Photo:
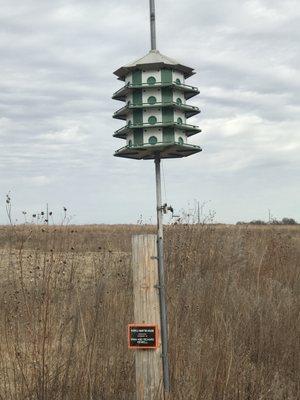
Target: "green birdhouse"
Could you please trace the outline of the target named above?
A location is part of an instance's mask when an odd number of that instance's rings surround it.
[[[114,156],[136,159],[155,159],[158,155],[160,159],[186,157],[201,151],[200,147],[189,143],[189,138],[201,131],[199,127],[190,123],[188,119],[201,112],[198,107],[187,104],[189,99],[199,94],[198,88],[186,84],[186,80],[194,74],[193,69],[183,65],[153,49],[145,56],[130,64],[125,65],[114,72],[118,79],[125,82],[124,86],[113,95],[113,99],[124,102],[124,106],[114,113],[113,117],[124,121],[125,125],[114,133],[114,137],[126,140],[126,145],[115,152]]]

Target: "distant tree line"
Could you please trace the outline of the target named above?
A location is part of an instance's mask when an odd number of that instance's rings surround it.
[[[253,220],[249,222],[245,222],[239,221],[235,224],[240,225],[248,224],[253,225],[298,225],[298,223],[295,219],[284,217],[286,218],[282,218],[282,220],[272,219],[272,220],[268,222],[261,220]]]

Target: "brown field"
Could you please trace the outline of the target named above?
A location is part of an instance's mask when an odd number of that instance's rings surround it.
[[[134,233],[154,232],[153,226],[38,226],[0,227],[0,400],[133,400],[135,391],[133,352],[127,349],[126,325],[133,320],[130,237]],[[166,243],[165,251],[169,316],[172,400],[300,400],[300,227],[264,227],[196,225],[176,225],[165,228]]]

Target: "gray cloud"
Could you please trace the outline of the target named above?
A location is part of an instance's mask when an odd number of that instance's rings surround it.
[[[16,217],[24,209],[34,212],[49,203],[59,217],[62,205],[66,205],[76,216],[73,222],[135,222],[141,213],[147,221],[154,215],[154,173],[152,163],[112,158],[113,151],[122,145],[122,141],[113,138],[112,134],[121,124],[110,116],[122,104],[112,100],[110,95],[122,85],[112,74],[115,69],[145,54],[149,50],[148,1],[54,0],[50,2],[31,0],[7,2],[0,0],[1,11],[0,20],[0,188],[0,222],[5,224],[4,195],[11,190]],[[185,2],[165,0],[157,2],[158,45],[162,52],[195,68],[197,74],[189,81],[200,88],[201,94],[191,102],[202,107],[202,113],[194,119],[204,131],[192,140],[204,148],[202,154],[182,160],[164,161],[167,200],[180,209],[195,199],[210,200],[210,207],[216,208],[218,220],[231,222],[241,219],[264,218],[269,207],[277,217],[290,216],[300,219],[300,191],[297,185],[299,175],[300,127],[299,20],[300,8],[298,1],[228,0],[224,2],[208,0],[189,0]]]

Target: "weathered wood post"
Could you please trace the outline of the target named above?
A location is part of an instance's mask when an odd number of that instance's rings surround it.
[[[160,327],[160,310],[158,286],[159,279],[158,275],[157,256],[157,235],[145,235],[134,235],[132,238],[132,257],[133,279],[134,307],[134,322],[138,325],[148,324],[153,326],[156,325],[158,329],[156,333],[157,347],[154,343],[145,349],[141,347],[135,351],[136,386],[137,400],[163,400],[163,380],[162,357]]]

